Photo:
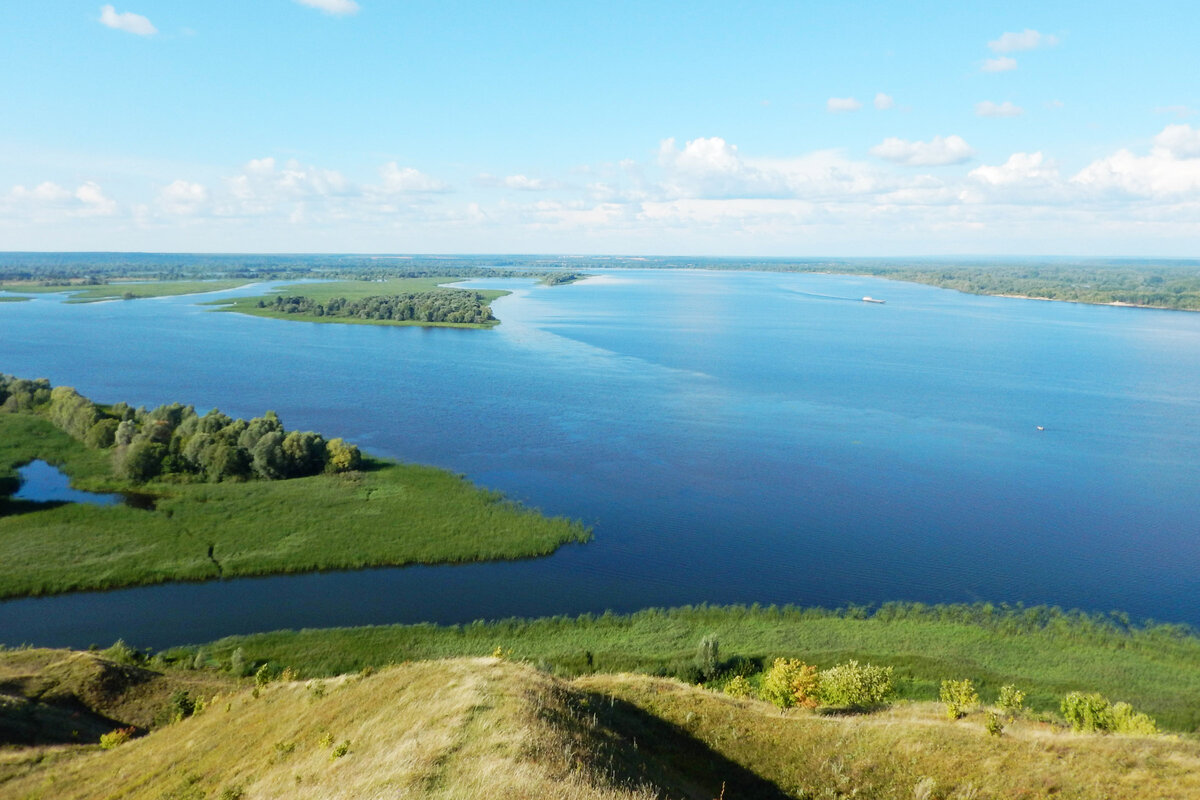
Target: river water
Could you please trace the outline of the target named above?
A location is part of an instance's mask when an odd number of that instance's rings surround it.
[[[523,280],[478,280],[469,285],[516,290],[492,306],[503,325],[488,331],[296,323],[206,311],[199,299],[261,293],[262,286],[207,296],[71,305],[52,297],[0,305],[0,371],[73,386],[96,401],[155,405],[176,400],[248,418],[274,408],[289,427],[345,437],[375,454],[443,466],[550,513],[569,515],[594,526],[595,540],[540,559],[507,563],[360,571],[164,586],[0,603],[0,642],[82,646],[116,640],[157,647],[267,629],[614,611],[702,602],[836,605],[890,601],[1043,603],[1200,625],[1200,314],[979,297],[872,278],[739,272],[630,270],[606,272],[578,284],[546,288]]]

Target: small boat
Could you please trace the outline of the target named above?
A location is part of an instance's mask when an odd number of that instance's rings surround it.
[[[1040,425],[1036,426],[1038,431],[1043,431],[1045,430],[1044,426],[1043,426]]]
[[[886,302],[885,300],[873,298],[869,296],[864,296],[862,299],[863,302],[882,304]]]

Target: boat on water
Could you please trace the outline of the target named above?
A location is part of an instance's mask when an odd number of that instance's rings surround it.
[[[885,300],[873,298],[869,296],[864,296],[862,299],[863,302],[882,304],[886,302]]]

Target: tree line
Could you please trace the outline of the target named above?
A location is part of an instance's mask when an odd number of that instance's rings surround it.
[[[0,412],[38,414],[90,448],[111,451],[115,474],[130,481],[141,482],[156,479],[211,482],[254,479],[273,480],[355,470],[362,466],[361,450],[339,438],[327,440],[315,432],[287,431],[273,410],[250,420],[232,418],[215,408],[200,416],[194,407],[175,403],[148,410],[121,402],[108,406],[98,405],[68,386],[53,387],[47,379],[29,380],[0,374]]]
[[[259,300],[256,306],[282,313],[326,317],[379,320],[486,324],[495,320],[482,295],[469,291],[450,289],[435,289],[430,291],[390,295],[371,296],[353,300],[339,297],[320,302],[304,296],[275,296],[273,300]]]

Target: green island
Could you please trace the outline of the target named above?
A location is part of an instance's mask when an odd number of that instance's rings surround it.
[[[1090,616],[1051,609],[887,604],[876,611],[741,607],[695,607],[617,615],[259,634],[149,653],[119,643],[87,652],[25,648],[0,650],[0,736],[14,745],[0,750],[0,796],[19,798],[92,798],[97,786],[118,787],[125,799],[307,796],[538,797],[649,800],[653,798],[1017,798],[1163,798],[1186,800],[1200,793],[1200,739],[1171,731],[1194,730],[1200,681],[1195,670],[1200,638],[1177,626],[1131,626],[1119,616]]]
[[[28,282],[0,284],[0,290],[24,294],[68,293],[68,303],[86,303],[116,300],[126,300],[208,293],[241,287],[253,281],[244,279],[222,280],[218,279],[174,281],[164,280],[117,280],[111,283],[101,282],[94,277],[82,277],[75,280],[60,282]],[[13,299],[30,299],[27,297],[18,297]]]
[[[203,415],[177,403],[148,411],[119,404],[101,407],[68,388],[2,376],[0,380],[0,597],[17,597],[188,580],[320,570],[520,558],[547,554],[566,542],[588,540],[590,533],[576,522],[544,516],[443,470],[362,456],[354,445],[310,432],[286,431],[273,412],[248,421],[231,419],[214,409]],[[16,469],[38,458],[62,469],[82,491],[131,493],[133,501],[105,507],[83,503],[36,503],[9,497],[19,486]]]
[[[447,278],[419,277],[284,285],[277,294],[209,302],[219,310],[272,318],[309,322],[477,328],[488,328],[500,323],[492,314],[488,303],[510,293],[502,290],[471,291],[444,287]]]

